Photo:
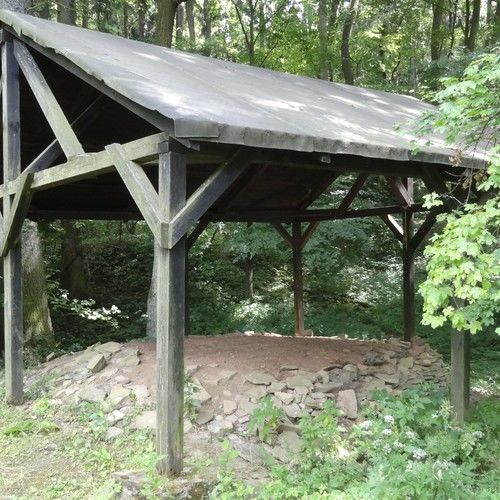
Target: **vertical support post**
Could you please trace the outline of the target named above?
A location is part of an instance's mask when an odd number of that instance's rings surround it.
[[[457,422],[461,424],[465,422],[469,407],[470,385],[470,332],[454,331],[451,336],[451,389],[450,393],[452,405],[454,409]]]
[[[157,388],[157,431],[156,435],[157,451],[161,457],[157,467],[160,473],[170,475],[180,473],[183,465],[183,410],[184,364],[185,304],[186,239],[184,235],[172,249],[164,248],[156,241],[158,254],[157,273]],[[186,203],[186,167],[184,155],[171,150],[169,144],[164,144],[160,150],[159,161],[159,186],[158,191],[163,220],[170,221]]]
[[[6,399],[9,404],[21,404],[23,399],[23,326],[21,246],[19,242],[8,251],[3,260],[4,268],[4,314],[5,336],[5,369]],[[13,52],[13,40],[7,36],[2,46],[2,105],[3,137],[3,183],[13,180],[21,173],[20,128],[19,68]],[[6,222],[10,213],[13,196],[5,196],[3,202],[3,218]]]
[[[305,328],[304,321],[303,283],[302,245],[301,247],[302,236],[301,223],[299,222],[292,222],[292,241],[293,263],[293,282],[294,302],[295,324],[295,336],[303,336]]]
[[[411,240],[414,233],[414,215],[406,206],[403,211],[403,245],[402,249],[403,269],[403,290],[404,324],[404,340],[409,342],[415,334],[415,272],[414,257],[415,251],[411,244]],[[410,197],[413,197],[413,179],[407,178],[405,183]]]
[[[189,336],[191,331],[190,329],[191,325],[190,324],[190,295],[189,272],[189,246],[186,241],[185,248],[185,336]]]

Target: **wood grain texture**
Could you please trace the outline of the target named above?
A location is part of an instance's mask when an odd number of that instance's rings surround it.
[[[23,400],[23,316],[22,293],[22,270],[21,249],[20,245],[16,245],[3,257],[4,269],[4,317],[5,339],[5,369],[6,401],[11,404],[21,404]],[[13,41],[8,37],[2,46],[2,110],[3,132],[3,171],[4,183],[15,180],[21,171],[20,122],[19,68],[14,55]],[[3,201],[3,215],[4,223],[9,220],[12,200],[8,195]]]
[[[157,451],[161,458],[158,465],[159,473],[170,475],[181,473],[183,464],[183,418],[185,312],[186,237],[182,236],[171,249],[161,246],[160,241],[156,239],[158,261],[157,266],[157,319],[156,323],[157,353],[157,431],[156,435]],[[186,167],[183,155],[172,152],[160,153],[159,168],[159,195],[162,220],[170,221],[182,208],[186,201]]]
[[[470,396],[470,333],[456,331],[451,334],[451,387],[450,391],[451,401],[457,422],[463,425],[468,415]]]
[[[42,111],[67,158],[84,153],[83,149],[61,108],[34,59],[24,44],[18,40],[14,40],[14,53],[17,61]]]

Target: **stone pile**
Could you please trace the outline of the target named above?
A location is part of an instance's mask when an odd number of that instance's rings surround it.
[[[269,394],[277,407],[282,409],[284,417],[274,445],[266,451],[280,460],[285,460],[289,450],[298,447],[297,424],[303,414],[317,415],[326,401],[331,400],[347,419],[355,420],[358,416],[359,407],[370,402],[374,390],[387,389],[391,394],[426,381],[432,381],[442,384],[446,381],[445,368],[439,355],[417,338],[411,344],[397,339],[370,343],[360,363],[333,363],[316,371],[306,370],[298,366],[284,364],[272,373],[257,371],[242,373],[213,364],[204,366],[194,365],[185,367],[191,381],[188,385],[190,402],[198,408],[194,422],[185,421],[185,432],[204,432],[216,437],[226,435],[244,458],[262,454],[265,447],[241,436],[248,436],[248,422],[261,399]],[[44,369],[56,376],[54,400],[64,402],[79,402],[84,401],[102,404],[110,426],[107,438],[113,439],[122,434],[124,422],[130,422],[134,428],[155,428],[155,384],[138,383],[138,366],[141,362],[141,354],[137,346],[109,342],[95,345],[82,352],[51,360]],[[133,418],[125,419],[137,403],[144,411]],[[153,376],[146,380],[155,380]]]

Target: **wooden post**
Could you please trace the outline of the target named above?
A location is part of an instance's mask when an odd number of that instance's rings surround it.
[[[185,249],[185,336],[190,335],[190,295],[189,272],[189,246],[186,240]]]
[[[411,242],[414,231],[414,214],[406,207],[403,212],[403,244],[402,248],[403,270],[403,290],[404,324],[404,340],[409,342],[415,334],[415,275],[414,256],[415,252]],[[413,179],[407,178],[405,184],[409,195],[413,198]]]
[[[303,290],[303,275],[302,252],[302,239],[301,222],[293,222],[292,227],[292,241],[293,263],[293,281],[294,301],[295,323],[295,335],[300,336],[304,335],[304,313]]]
[[[451,345],[451,388],[450,390],[451,402],[454,409],[457,422],[463,424],[467,416],[469,406],[470,386],[470,332],[452,332]]]
[[[157,275],[157,319],[156,323],[157,355],[157,431],[156,435],[157,451],[161,457],[157,467],[160,473],[170,475],[180,473],[183,465],[183,407],[184,361],[185,307],[185,275],[186,237],[182,236],[171,249],[161,247],[159,240],[155,242],[158,252]],[[160,210],[164,219],[170,221],[182,208],[186,202],[186,172],[185,159],[183,155],[171,150],[169,143],[163,143],[159,158],[159,189]]]
[[[6,399],[9,404],[21,404],[23,399],[23,324],[21,247],[18,240],[4,256],[4,315],[5,337],[5,369]],[[2,103],[3,137],[3,176],[4,184],[15,179],[21,173],[20,130],[19,67],[14,55],[12,38],[7,37],[2,46]],[[3,219],[5,225],[10,217],[13,195],[5,195],[3,201]]]

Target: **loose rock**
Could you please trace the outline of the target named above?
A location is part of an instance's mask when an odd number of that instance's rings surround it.
[[[337,406],[344,414],[348,419],[353,419],[357,418],[358,410],[356,395],[353,389],[347,389],[349,390],[339,391],[337,399]]]

